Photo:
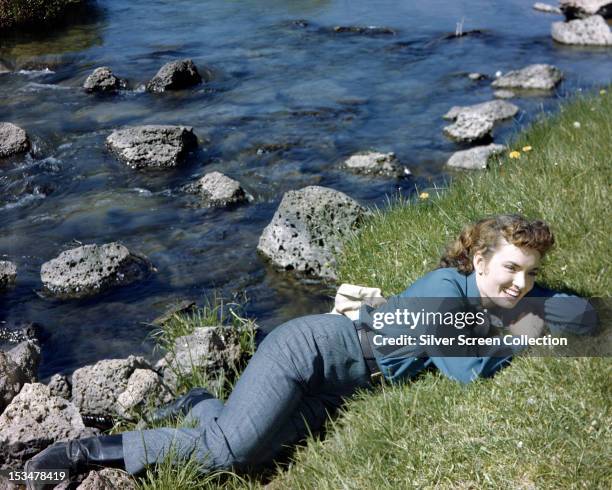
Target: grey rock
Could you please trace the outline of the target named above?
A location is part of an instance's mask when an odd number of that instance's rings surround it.
[[[560,8],[553,5],[548,4],[540,2],[537,2],[533,4],[533,9],[542,12],[546,13],[561,14],[562,12]]]
[[[584,19],[577,19],[566,22],[556,22],[552,24],[551,33],[554,40],[560,43],[574,45],[608,46],[612,44],[612,33],[607,23],[600,15],[595,15]]]
[[[16,125],[9,122],[0,122],[0,158],[4,158],[28,151],[31,146],[29,138],[25,130]]]
[[[612,3],[608,0],[560,0],[560,9],[565,15],[567,19],[584,18],[594,15],[600,15],[607,18],[612,15]]]
[[[15,364],[19,366],[25,377],[28,383],[36,382],[41,355],[41,350],[38,341],[34,340],[24,340],[7,352],[8,355]]]
[[[94,92],[109,93],[116,92],[121,89],[125,89],[127,85],[126,81],[121,79],[114,75],[109,67],[104,66],[95,69],[87,78],[84,83],[83,88],[88,92]]]
[[[0,343],[14,344],[15,345],[23,341],[36,339],[36,332],[38,325],[31,322],[18,322],[13,323],[11,322],[0,322]]]
[[[170,321],[175,315],[184,314],[188,314],[195,310],[196,304],[194,301],[188,300],[182,300],[176,304],[172,305],[161,315],[152,320],[151,324],[158,326],[162,326],[166,323]]]
[[[457,119],[461,114],[472,115],[484,118],[490,119],[495,122],[496,121],[510,118],[515,116],[518,112],[519,108],[514,104],[500,100],[494,100],[470,106],[453,106],[443,117],[444,119],[453,120]]]
[[[264,230],[259,240],[258,249],[274,263],[282,268],[329,279],[335,279],[335,254],[341,250],[344,237],[359,226],[361,219],[368,213],[360,204],[342,192],[319,186],[310,186],[303,189],[285,193],[279,206],[271,221]]]
[[[187,59],[170,62],[161,67],[155,76],[150,80],[146,86],[146,91],[159,93],[168,90],[177,90],[187,88],[202,82],[202,78],[192,60]]]
[[[21,369],[6,352],[0,351],[0,413],[2,413],[20,391],[23,385],[27,382],[27,378]]]
[[[465,113],[461,113],[456,118],[454,123],[443,128],[444,133],[451,138],[457,141],[468,142],[474,142],[490,138],[490,134],[494,125],[494,121],[490,118],[475,114]]]
[[[223,370],[231,370],[236,368],[243,353],[240,346],[240,330],[236,328],[225,326],[196,327],[192,334],[180,337],[175,340],[173,348],[154,366],[163,372],[163,376],[165,383],[175,389],[179,388],[181,378],[194,371],[199,372],[206,378],[213,380],[217,378],[216,374]]]
[[[517,95],[515,93],[509,90],[505,90],[501,89],[503,90],[497,90],[493,92],[493,94],[496,98],[503,99],[508,99],[513,98]]]
[[[15,281],[16,281],[17,271],[15,264],[9,261],[0,261],[0,291],[14,285]]]
[[[115,154],[129,166],[134,169],[147,168],[168,168],[175,167],[186,155],[188,151],[197,148],[197,138],[193,132],[193,128],[182,126],[145,125],[114,131],[106,140],[108,146]]]
[[[71,386],[69,380],[67,376],[59,374],[54,374],[50,379],[47,384],[50,390],[51,395],[61,397],[69,400],[72,396],[71,390]]]
[[[545,90],[552,90],[563,78],[563,73],[557,68],[551,65],[545,64],[533,64],[521,69],[511,71],[501,76],[491,83],[494,88]]]
[[[215,171],[207,174],[197,181],[184,187],[184,191],[201,196],[204,205],[212,207],[223,207],[253,200],[252,196],[246,192],[239,182],[226,176],[219,172]]]
[[[394,177],[400,177],[406,174],[405,167],[401,165],[396,156],[393,152],[388,153],[372,152],[366,152],[353,155],[346,160],[342,165],[346,168],[357,173],[369,175],[382,175]]]
[[[171,390],[167,387],[159,374],[151,369],[135,369],[129,378],[125,390],[119,394],[115,407],[115,412],[121,417],[128,420],[134,420],[138,411],[143,410],[148,403],[157,406],[169,403],[174,398]]]
[[[91,435],[91,431],[87,430],[77,409],[72,403],[65,399],[51,395],[48,387],[42,384],[36,383],[24,385],[20,392],[0,416],[0,469],[22,467],[24,462],[53,443]]]
[[[452,167],[472,170],[477,169],[485,169],[490,156],[504,152],[506,149],[505,145],[493,144],[489,145],[476,147],[466,150],[455,152],[448,160],[447,165]]]
[[[120,395],[128,389],[130,377],[138,369],[151,369],[149,363],[142,357],[130,356],[126,359],[119,359],[101,360],[95,364],[76,369],[72,376],[72,401],[84,416],[101,417],[123,416],[125,412],[118,403]]]
[[[473,73],[469,73],[468,76],[469,79],[475,81],[481,80],[487,78],[485,74],[474,72]]]
[[[132,478],[124,471],[113,468],[105,468],[99,471],[90,471],[86,478],[81,483],[77,488],[77,490],[136,490],[137,487]]]
[[[334,32],[339,33],[344,33],[364,35],[394,35],[395,31],[389,27],[381,26],[335,26],[333,29]]]
[[[46,291],[53,296],[64,299],[85,297],[94,295],[111,288],[128,284],[143,278],[150,269],[150,264],[147,259],[133,254],[124,246],[116,242],[100,245],[85,245],[62,252],[58,257],[43,264],[41,268],[41,279]]]

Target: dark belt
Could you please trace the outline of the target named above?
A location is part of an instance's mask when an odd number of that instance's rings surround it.
[[[364,359],[367,367],[370,373],[371,381],[377,381],[384,379],[376,361],[372,348],[372,340],[373,332],[365,325],[358,322],[353,322],[356,329]]]

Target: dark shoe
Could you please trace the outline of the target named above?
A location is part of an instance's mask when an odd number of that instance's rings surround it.
[[[187,414],[191,408],[200,402],[215,397],[204,388],[194,388],[185,394],[179,397],[173,402],[156,410],[149,415],[145,415],[145,420],[150,424],[158,423],[169,418]]]
[[[104,467],[125,468],[123,453],[122,435],[112,435],[110,436],[101,436],[56,443],[46,449],[26,462],[24,470],[27,473],[48,470],[68,470],[71,476],[93,469],[99,469]],[[49,487],[49,483],[27,480],[27,490],[41,490]]]

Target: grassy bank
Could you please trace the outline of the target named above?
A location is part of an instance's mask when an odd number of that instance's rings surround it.
[[[296,453],[291,467],[280,470],[266,489],[403,488],[611,488],[612,365],[607,358],[570,359],[520,358],[496,377],[462,386],[432,372],[402,386],[383,386],[376,394],[359,394],[330,426],[325,440],[312,439]],[[489,214],[517,212],[549,221],[557,236],[557,249],[549,256],[539,281],[554,288],[569,288],[587,296],[610,296],[609,222],[612,142],[612,97],[610,91],[568,102],[556,116],[539,122],[516,137],[511,149],[520,151],[520,158],[500,157],[487,172],[461,174],[449,188],[442,191],[427,189],[429,197],[416,203],[398,203],[384,212],[377,212],[358,235],[351,239],[340,262],[341,281],[381,287],[386,295],[396,293],[436,265],[445,244],[457,235],[462,225]],[[222,482],[226,488],[263,487],[257,480],[229,475],[198,478],[193,464],[175,468],[166,465],[140,482],[143,489],[214,488]]]
[[[68,11],[84,3],[84,0],[0,0],[0,29],[10,28],[24,26],[31,26],[54,21],[58,19]]]

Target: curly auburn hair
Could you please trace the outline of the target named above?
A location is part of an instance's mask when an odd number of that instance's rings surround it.
[[[482,253],[487,261],[498,246],[501,239],[505,239],[508,243],[521,248],[528,248],[536,250],[543,256],[555,243],[554,235],[547,224],[539,220],[530,221],[519,215],[500,215],[495,217],[485,218],[475,223],[465,226],[458,238],[448,246],[445,253],[440,261],[439,268],[454,267],[464,274],[469,275],[473,270],[473,257],[478,252]]]

